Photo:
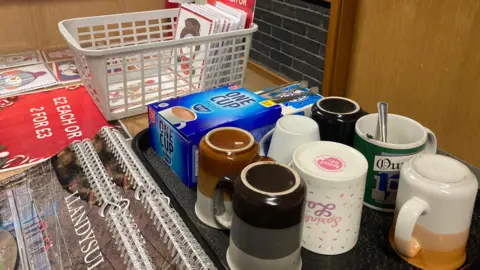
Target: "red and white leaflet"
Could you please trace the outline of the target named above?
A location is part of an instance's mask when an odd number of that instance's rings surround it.
[[[245,23],[245,28],[249,28],[253,25],[254,13],[256,2],[256,0],[208,0],[209,4],[216,6],[221,9],[232,14],[239,14],[238,12],[244,13],[241,18]]]

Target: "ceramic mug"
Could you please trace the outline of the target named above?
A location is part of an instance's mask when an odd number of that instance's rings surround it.
[[[358,150],[366,157],[369,164],[365,194],[364,204],[372,209],[388,212],[394,212],[400,171],[402,164],[413,156],[422,153],[436,153],[437,147],[437,141],[434,133],[417,122],[404,116],[393,114],[388,114],[388,142],[382,142],[373,138],[377,134],[378,118],[377,113],[364,116],[357,121],[355,129],[354,147]]]
[[[158,113],[172,125],[176,125],[179,124],[176,129],[181,129],[185,127],[187,123],[193,121],[197,119],[197,114],[193,111],[185,107],[181,106],[175,106],[161,111]]]
[[[353,146],[353,140],[355,132],[355,125],[357,120],[364,115],[364,111],[360,107],[358,103],[350,99],[336,96],[334,96],[321,98],[317,103],[312,106],[312,117],[318,124],[322,136],[322,140],[337,142],[351,146]]]
[[[243,129],[231,127],[222,127],[210,131],[203,137],[199,145],[199,165],[197,189],[197,199],[195,205],[195,211],[198,218],[205,224],[213,228],[224,229],[215,219],[213,211],[213,199],[216,183],[225,176],[234,175],[238,174],[248,165],[263,158],[258,155],[258,144],[251,133]],[[231,209],[231,196],[227,194],[225,199],[227,207]]]
[[[480,257],[475,257],[473,260],[459,270],[476,270],[480,269]]]
[[[426,154],[416,156],[405,162],[401,170],[399,187],[397,196],[394,223],[390,233],[390,240],[393,247],[407,262],[424,269],[456,269],[464,264],[466,257],[466,247],[478,186],[477,179],[469,169],[462,163],[452,158],[439,155]]]
[[[307,196],[304,217],[304,224],[302,246],[307,249],[318,254],[331,255],[340,254],[348,251],[356,245],[359,234],[365,184],[368,166],[367,161],[363,155],[352,147],[343,144],[332,142],[321,141],[304,144],[296,149],[293,156],[292,168],[298,172],[307,185]]]
[[[230,242],[227,252],[227,262],[231,269],[244,270],[248,269],[263,270],[300,270],[302,265],[300,254],[301,250],[302,224],[306,189],[297,172],[287,166],[274,162],[264,161],[254,163],[244,168],[238,177],[225,177],[217,184],[214,203],[215,215],[218,222],[227,228],[231,229],[230,236]],[[233,210],[225,206],[224,195],[226,191],[233,196]]]
[[[290,164],[294,150],[301,144],[313,141],[320,141],[320,135],[318,126],[316,122],[308,117],[297,115],[290,115],[280,118],[277,122],[275,128],[268,132],[262,139],[259,144],[260,146],[260,154],[268,156],[276,161],[285,165]],[[271,138],[269,147],[267,152],[266,142]]]

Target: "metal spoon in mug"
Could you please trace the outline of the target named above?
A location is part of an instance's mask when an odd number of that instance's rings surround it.
[[[387,142],[387,129],[388,109],[388,103],[386,102],[379,102],[377,103],[378,115],[378,122],[379,140],[383,142]]]

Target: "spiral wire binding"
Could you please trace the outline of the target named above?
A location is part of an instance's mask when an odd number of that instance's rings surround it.
[[[101,135],[107,143],[107,145],[118,160],[132,185],[136,188],[136,199],[143,203],[161,236],[171,252],[174,264],[180,269],[197,270],[195,269],[208,270],[212,270],[217,269],[206,253],[192,234],[176,211],[169,204],[169,199],[161,190],[138,159],[133,153],[119,132],[108,127],[104,127],[101,131]]]
[[[113,207],[109,212],[106,219],[110,230],[113,234],[119,250],[121,250],[122,257],[124,257],[125,263],[129,269],[151,269],[151,270],[155,269],[150,257],[147,252],[145,245],[146,243],[137,227],[137,225],[128,210],[120,207]],[[125,257],[125,253],[129,255]]]
[[[125,263],[129,269],[144,270],[153,270],[155,268],[145,246],[145,241],[134,220],[128,209],[129,204],[129,200],[122,197],[113,183],[112,179],[108,175],[90,140],[85,140],[82,142],[78,142],[71,145],[72,150],[73,149],[101,207],[100,214],[104,217],[106,211],[106,220],[109,228],[113,235],[119,251],[120,250]]]
[[[71,145],[78,159],[98,202],[101,207],[100,213],[104,218],[104,211],[107,205],[121,200],[121,196],[111,180],[110,179],[91,142],[87,140],[82,141]]]

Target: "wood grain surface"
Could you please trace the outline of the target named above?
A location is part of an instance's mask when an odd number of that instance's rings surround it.
[[[346,96],[347,80],[349,69],[352,40],[354,32],[354,27],[353,27],[355,20],[357,0],[332,0],[331,3],[330,16],[328,30],[327,49],[326,53],[324,79],[323,81],[322,94],[325,96]]]
[[[291,81],[282,75],[273,71],[262,65],[250,59],[249,58],[248,64],[248,68],[252,71],[257,74],[263,74],[261,75],[256,75],[266,78],[271,81],[275,83],[277,85],[282,85],[287,83]]]
[[[65,19],[121,13],[160,9],[164,8],[166,2],[162,0],[64,0],[0,0],[0,18],[2,18],[2,23],[0,26],[0,53],[16,52],[40,48],[53,48],[63,45],[64,41],[58,30],[58,22]]]
[[[438,138],[439,147],[456,156],[476,166],[480,166],[480,15],[480,1],[476,0],[455,1],[451,0],[380,0],[376,1],[359,0],[356,18],[355,31],[349,76],[347,96],[356,100],[368,111],[376,111],[376,102],[381,100],[389,102],[391,112],[408,116],[418,121],[435,132]]]

